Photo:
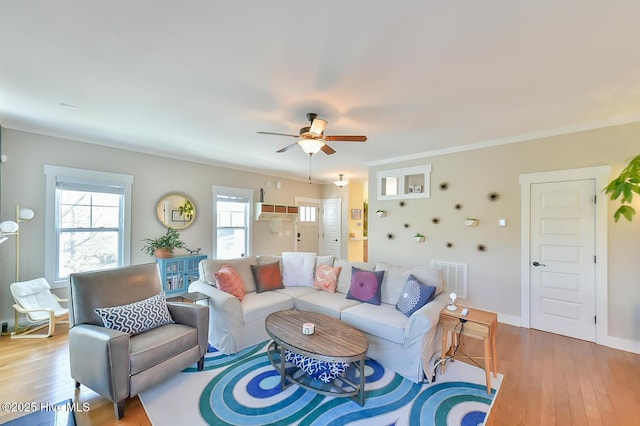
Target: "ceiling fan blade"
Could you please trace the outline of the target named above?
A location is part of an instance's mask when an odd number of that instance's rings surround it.
[[[338,136],[335,135],[331,136],[324,136],[323,140],[328,141],[334,141],[355,142],[364,142],[368,141],[366,136],[362,136],[352,135],[353,136],[346,135],[342,135]]]
[[[325,154],[330,155],[335,153],[336,151],[328,145],[326,144],[324,144],[321,148],[321,149]]]
[[[300,135],[296,135],[280,133],[267,132],[259,131],[256,133],[260,134],[271,135],[285,136],[290,137],[300,138]]]
[[[297,141],[280,149],[275,152],[280,153],[287,151],[292,148],[298,145]]]

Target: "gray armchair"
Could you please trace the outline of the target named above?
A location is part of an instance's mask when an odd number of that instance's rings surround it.
[[[155,263],[103,271],[72,274],[70,278],[70,316],[69,347],[71,375],[78,387],[83,384],[114,403],[116,417],[120,419],[124,414],[125,400],[161,382],[167,378],[197,362],[199,371],[203,369],[208,337],[208,307],[189,303],[167,302],[168,310],[176,324],[163,325],[133,336],[121,331],[105,328],[101,318],[93,309],[126,305],[152,297],[162,292],[159,269]]]

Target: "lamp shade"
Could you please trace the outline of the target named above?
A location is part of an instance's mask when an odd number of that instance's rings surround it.
[[[315,118],[312,123],[310,127],[309,132],[317,136],[318,136],[322,135],[324,131],[327,124],[327,121],[321,119]]]
[[[0,223],[0,231],[4,234],[13,234],[17,232],[18,232],[19,227],[18,223],[17,223],[13,221],[5,221]]]
[[[312,155],[318,153],[322,147],[325,143],[322,141],[314,139],[302,139],[298,141],[298,143],[306,154]]]
[[[19,211],[18,218],[19,220],[23,220],[27,221],[32,219],[34,216],[34,211],[30,209],[26,208],[21,208]]]
[[[349,182],[345,180],[343,180],[343,174],[340,174],[339,176],[339,180],[333,182],[336,186],[341,187],[342,187],[346,186]]]

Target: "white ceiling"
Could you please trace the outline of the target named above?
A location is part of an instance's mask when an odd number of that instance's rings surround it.
[[[133,150],[305,179],[308,174],[307,156],[298,148],[277,155],[275,151],[296,139],[255,134],[259,131],[295,133],[306,124],[306,112],[316,112],[329,122],[325,134],[366,134],[368,143],[330,143],[337,153],[329,157],[322,153],[313,156],[312,175],[315,181],[334,181],[341,172],[348,179],[365,178],[367,165],[421,153],[454,151],[465,147],[517,141],[537,136],[640,120],[640,0],[509,1],[505,0],[306,1],[84,0],[0,0],[0,124],[7,127]]]

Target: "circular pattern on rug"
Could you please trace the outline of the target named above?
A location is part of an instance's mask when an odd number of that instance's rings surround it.
[[[272,366],[264,352],[244,358],[242,362],[229,366],[208,383],[201,395],[199,403],[200,413],[204,420],[210,424],[231,424],[235,425],[256,424],[287,424],[300,423],[303,419],[310,424],[326,424],[327,415],[332,419],[336,419],[350,411],[361,411],[361,407],[350,399],[324,396],[293,385],[282,391],[280,384],[280,375]],[[391,371],[387,371],[378,363],[372,360],[367,360],[365,366],[367,407],[371,405],[379,405],[388,400],[398,401],[398,395],[406,394],[406,381]],[[359,381],[358,369],[353,365],[345,374],[347,378],[353,381]],[[417,396],[415,391],[411,398]]]

